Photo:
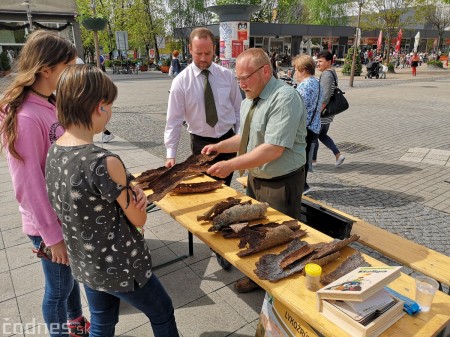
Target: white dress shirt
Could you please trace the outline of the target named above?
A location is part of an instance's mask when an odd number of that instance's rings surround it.
[[[203,137],[219,138],[231,129],[239,133],[240,107],[242,99],[238,84],[232,71],[216,64],[213,62],[209,68],[210,73],[208,78],[213,92],[218,117],[218,121],[216,125],[212,127],[206,123],[205,107],[204,100],[204,83],[205,77],[193,62],[187,68],[179,73],[174,79],[170,90],[167,114],[167,120],[164,137],[164,140],[167,152],[167,158],[175,158],[180,137],[183,120],[188,124],[188,132]]]

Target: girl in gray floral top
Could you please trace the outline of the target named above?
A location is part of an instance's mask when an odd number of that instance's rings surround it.
[[[58,83],[57,96],[58,121],[67,130],[50,149],[46,160],[46,176],[48,196],[62,224],[64,241],[67,247],[72,272],[77,280],[84,284],[91,314],[91,325],[90,336],[114,336],[115,326],[118,321],[119,306],[122,299],[144,312],[151,322],[155,337],[174,337],[178,336],[171,300],[157,278],[152,274],[150,253],[141,231],[147,217],[145,210],[147,203],[145,195],[141,189],[130,185],[130,177],[119,157],[93,144],[94,134],[100,133],[109,121],[112,113],[112,104],[117,95],[117,88],[109,78],[96,68],[88,65],[77,65],[68,68],[62,73]]]

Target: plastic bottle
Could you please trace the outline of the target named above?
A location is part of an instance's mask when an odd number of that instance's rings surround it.
[[[320,281],[320,277],[322,272],[322,268],[318,265],[313,263],[309,263],[305,266],[306,288],[311,291],[316,291],[320,289],[321,287]]]

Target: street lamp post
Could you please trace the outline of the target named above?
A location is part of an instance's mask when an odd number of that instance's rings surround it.
[[[25,6],[26,8],[26,12],[29,25],[29,30],[31,33],[34,29],[32,21],[32,16],[30,6],[30,0],[24,0],[21,6]]]
[[[354,45],[353,55],[349,83],[349,87],[353,87],[353,83],[355,70],[356,62],[357,47],[358,37],[358,33],[360,24],[361,10],[363,3],[364,5],[364,0],[358,0],[359,10],[358,14],[358,18],[355,36]]]

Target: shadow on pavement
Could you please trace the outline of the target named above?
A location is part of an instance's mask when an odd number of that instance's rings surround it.
[[[402,207],[410,204],[413,202],[420,202],[424,200],[423,198],[415,195],[402,192],[393,191],[357,186],[350,186],[342,184],[328,183],[310,183],[312,191],[307,195],[313,198],[334,206],[339,209],[339,205],[355,207],[373,207],[386,209],[387,205],[390,208]],[[315,187],[320,188],[320,190],[316,190]]]
[[[414,172],[422,171],[422,168],[413,167],[405,165],[390,163],[366,162],[355,162],[351,162],[345,163],[341,166],[337,168],[332,164],[319,164],[316,169],[321,172],[340,172],[344,173],[349,172],[354,172],[356,171],[362,174],[371,175],[401,175],[408,174]]]

